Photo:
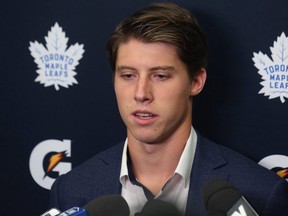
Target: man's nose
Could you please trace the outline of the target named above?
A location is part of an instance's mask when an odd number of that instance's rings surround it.
[[[148,77],[140,77],[136,86],[135,96],[135,100],[139,103],[146,105],[150,103],[153,99],[152,92],[152,87]]]

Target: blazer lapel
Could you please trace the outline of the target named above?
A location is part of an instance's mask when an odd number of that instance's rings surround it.
[[[121,194],[121,184],[119,180],[120,174],[122,157],[123,147],[124,143],[118,143],[120,144],[114,146],[111,150],[107,151],[104,151],[100,159],[102,163],[102,165],[98,167],[98,172],[101,173],[102,182],[100,190],[93,192],[96,194]]]
[[[191,173],[190,185],[186,211],[186,216],[190,215],[197,216],[202,216],[205,214],[205,210],[203,198],[203,188],[210,179],[217,178],[227,179],[228,175],[227,162],[223,156],[221,150],[218,145],[203,137],[198,133],[197,135],[198,137],[196,150]]]

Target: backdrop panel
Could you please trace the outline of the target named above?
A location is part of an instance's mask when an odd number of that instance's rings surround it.
[[[79,1],[73,0],[3,1],[0,11],[0,24],[1,28],[0,41],[1,50],[0,81],[0,132],[2,175],[2,190],[4,194],[3,215],[39,215],[47,210],[49,199],[49,189],[56,177],[68,171],[93,155],[117,143],[125,138],[125,128],[118,114],[113,88],[111,70],[108,63],[106,51],[106,42],[113,29],[124,17],[153,1],[111,0],[85,0]],[[270,169],[278,170],[288,167],[287,128],[287,71],[286,53],[288,28],[287,0],[253,0],[249,1],[233,0],[175,0],[174,2],[191,10],[197,17],[207,35],[210,48],[207,85],[203,93],[195,98],[193,123],[195,127],[204,135],[217,142],[240,152]]]

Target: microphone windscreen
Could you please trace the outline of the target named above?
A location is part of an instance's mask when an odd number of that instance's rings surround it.
[[[151,199],[146,202],[140,213],[136,213],[135,216],[179,216],[181,215],[177,208],[173,205],[164,201],[156,199]]]
[[[211,211],[227,212],[241,197],[242,196],[234,187],[224,180],[220,179],[213,179],[209,181],[208,181],[203,190],[203,197],[204,203],[206,210]]]
[[[91,201],[84,206],[84,208],[88,213],[89,216],[129,216],[130,212],[129,207],[125,199],[120,195],[107,195],[95,199]]]
[[[228,215],[224,212],[215,210],[216,211],[208,211],[205,216],[226,216]]]

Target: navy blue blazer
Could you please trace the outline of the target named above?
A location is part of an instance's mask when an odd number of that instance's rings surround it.
[[[226,180],[239,190],[260,216],[281,216],[288,215],[288,190],[287,181],[282,179],[273,172],[263,167],[243,156],[223,146],[214,143],[198,134],[197,146],[192,171],[186,213],[187,216],[204,216],[206,211],[203,202],[203,197],[202,190],[207,181],[213,178],[218,177]],[[59,176],[53,185],[51,191],[50,207],[56,207],[63,211],[74,206],[83,206],[92,200],[103,195],[116,194],[121,194],[121,185],[119,180],[123,147],[124,142],[117,145],[97,155],[75,168],[67,174]]]

